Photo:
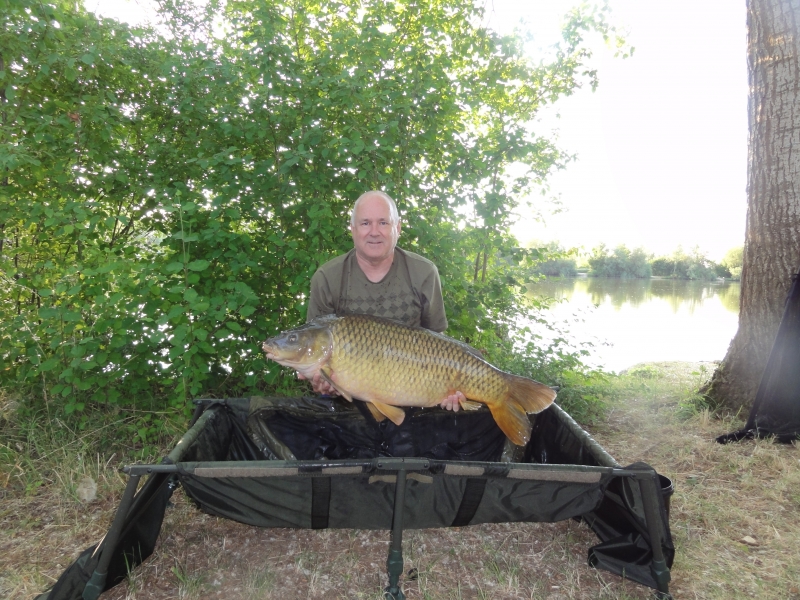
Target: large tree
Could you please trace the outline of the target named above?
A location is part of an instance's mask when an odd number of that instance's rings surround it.
[[[796,152],[800,141],[800,33],[797,28],[800,17],[800,0],[748,0],[747,19],[748,43],[749,105],[748,209],[743,264],[739,328],[720,367],[715,373],[707,393],[717,404],[735,411],[752,405],[783,311],[784,302],[793,276],[800,267],[800,153]]]

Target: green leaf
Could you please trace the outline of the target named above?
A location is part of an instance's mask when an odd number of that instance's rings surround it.
[[[188,269],[194,271],[202,271],[207,269],[211,265],[210,261],[201,259],[190,262],[187,266]]]
[[[243,317],[247,317],[254,313],[256,310],[256,308],[252,306],[246,305],[239,309],[239,314]]]
[[[40,365],[39,370],[45,372],[50,371],[60,364],[60,360],[54,357],[46,360]]]
[[[180,305],[173,305],[167,314],[167,320],[171,320],[183,314],[185,310],[184,306]]]

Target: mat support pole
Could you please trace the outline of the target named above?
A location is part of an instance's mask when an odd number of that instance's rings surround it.
[[[140,477],[139,475],[131,475],[128,482],[110,529],[104,538],[98,545],[96,551],[101,551],[100,558],[94,572],[84,588],[82,596],[83,600],[96,600],[104,590],[110,562],[118,542],[135,495]]]
[[[655,473],[651,474],[643,474],[638,476],[648,532],[650,538],[653,557],[651,571],[657,585],[657,590],[660,598],[664,600],[671,600],[672,596],[669,593],[670,570],[667,565],[663,551],[662,542],[663,538],[660,513],[658,509],[657,499],[661,489],[657,484],[658,479]]]
[[[384,598],[388,600],[405,600],[405,596],[399,584],[399,579],[403,572],[402,539],[406,477],[406,469],[397,470],[391,537],[391,543],[386,565],[389,579],[389,585],[384,592]]]

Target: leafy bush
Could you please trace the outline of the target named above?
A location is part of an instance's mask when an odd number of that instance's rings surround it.
[[[720,273],[719,265],[709,259],[696,247],[687,255],[680,246],[670,256],[656,258],[652,263],[653,275],[664,276],[679,279],[706,280],[710,281],[726,275]]]
[[[576,257],[577,249],[565,249],[557,242],[552,242],[536,248],[537,252],[532,273],[536,275],[543,275],[549,277],[573,277],[577,275],[578,271]],[[533,245],[538,246],[535,242]]]
[[[348,208],[365,189],[384,189],[396,198],[405,222],[401,246],[423,253],[440,267],[452,336],[478,341],[502,362],[524,337],[517,324],[525,309],[518,302],[533,253],[520,250],[507,232],[518,197],[525,197],[565,160],[558,148],[529,128],[540,108],[586,83],[596,84],[583,38],[592,27],[608,35],[604,13],[571,13],[553,62],[534,65],[522,56],[521,42],[483,29],[480,10],[467,0],[428,0],[418,3],[288,0],[284,3],[210,2],[200,8],[189,0],[161,3],[162,29],[132,28],[111,20],[99,20],[74,4],[19,0],[3,4],[0,85],[4,95],[0,151],[0,273],[0,385],[29,392],[63,413],[83,414],[92,403],[139,413],[143,409],[185,414],[191,396],[233,396],[297,389],[293,372],[266,361],[259,348],[261,340],[304,321],[309,280],[318,265],[349,248]],[[159,423],[142,418],[134,427],[141,442],[154,435]],[[528,356],[557,366],[550,355]],[[225,36],[212,36],[213,27],[224,27]]]
[[[721,264],[728,272],[727,276],[737,280],[741,278],[743,263],[743,247],[738,247],[729,250],[723,258]]]
[[[649,255],[641,248],[630,250],[624,245],[619,246],[612,251],[602,244],[593,249],[588,261],[590,268],[589,275],[595,277],[626,278],[649,278],[652,274]]]

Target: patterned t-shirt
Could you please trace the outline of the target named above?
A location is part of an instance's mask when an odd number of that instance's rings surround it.
[[[345,314],[362,313],[396,320],[412,326],[419,326],[441,333],[447,328],[447,324],[441,290],[441,283],[436,266],[430,261],[414,253],[395,248],[393,263],[385,277],[380,282],[371,282],[359,267],[354,250],[335,258],[321,266],[312,277],[307,321],[324,314]]]

